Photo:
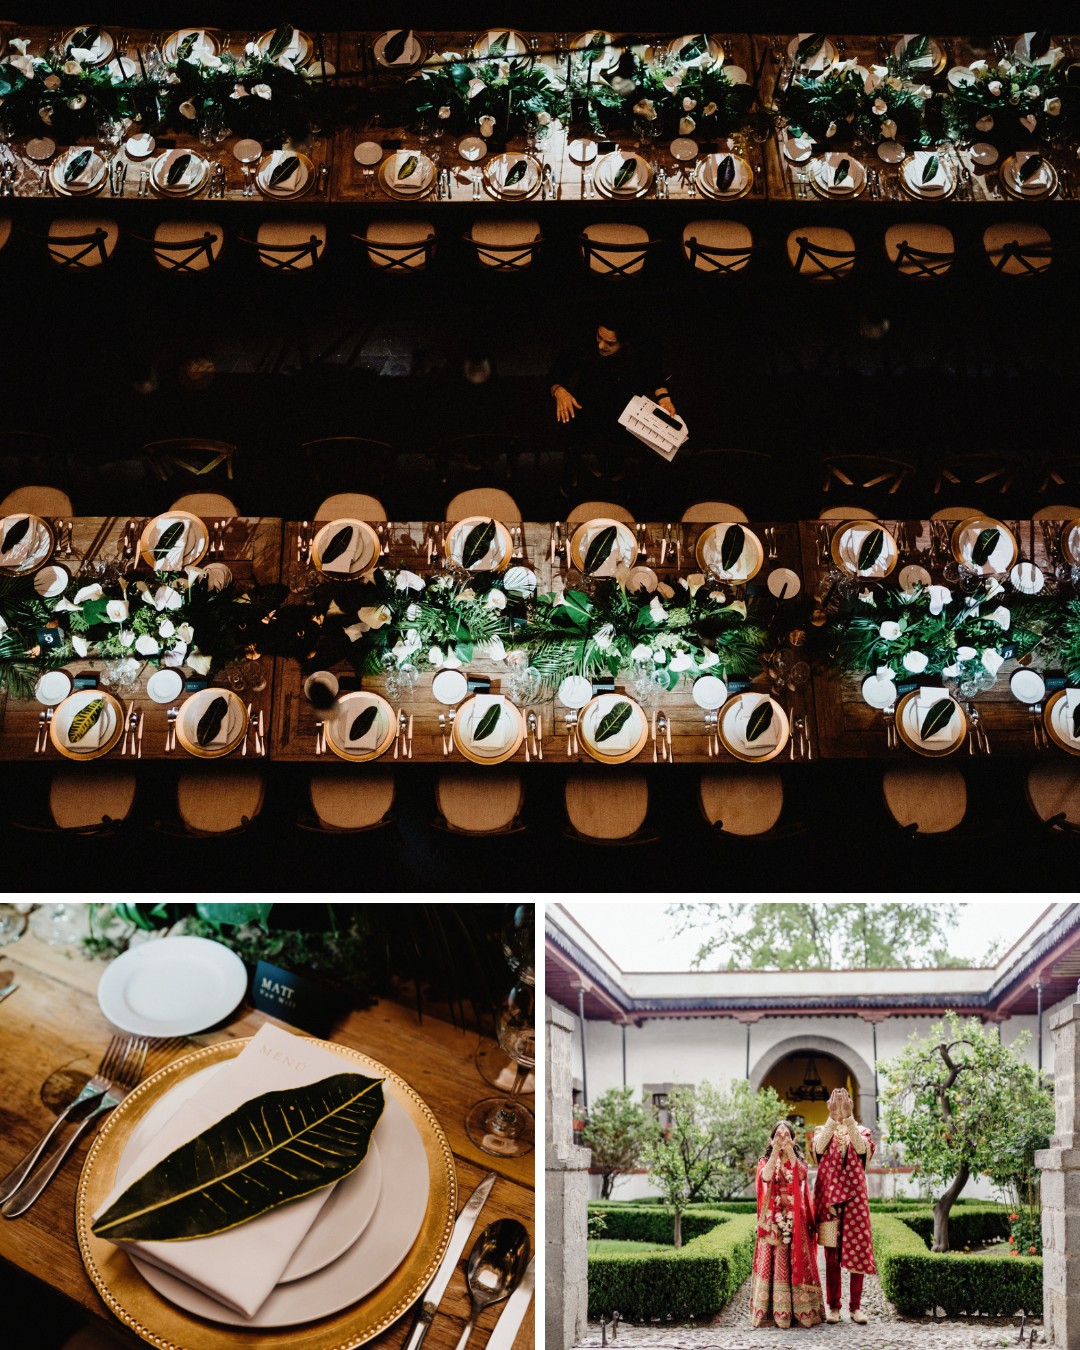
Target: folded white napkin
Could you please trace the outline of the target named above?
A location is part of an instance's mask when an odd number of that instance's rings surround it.
[[[861,164],[849,154],[838,152],[832,152],[823,156],[818,162],[820,166],[820,181],[828,191],[843,194],[855,192],[861,184],[863,173]],[[839,184],[835,183],[835,175],[840,164],[846,158],[848,162],[847,175]]]
[[[811,60],[804,65],[803,69],[810,71],[821,71],[832,61],[832,50],[827,39]],[[799,33],[789,44],[789,54],[793,59],[799,44],[812,35],[808,33]]]
[[[363,710],[354,703],[345,702],[340,706],[337,716],[337,738],[339,745],[350,751],[357,752],[373,750],[378,746],[382,731],[380,717],[378,713],[363,736],[354,741],[348,739],[350,727]]]
[[[734,174],[732,181],[727,190],[728,194],[736,194],[743,188],[749,176],[749,170],[745,161],[739,155],[732,155]],[[710,157],[709,163],[709,171],[713,186],[717,187],[719,165],[726,156],[725,152]]]
[[[1073,734],[1073,720],[1075,709],[1080,701],[1080,689],[1068,688],[1066,692],[1064,703],[1066,708],[1066,730],[1070,739],[1078,739]]]
[[[950,697],[948,690],[943,688],[922,687],[914,701],[916,716],[915,737],[921,740],[921,728],[926,715],[934,704],[944,698]],[[947,744],[957,739],[958,713],[954,711],[951,719],[940,729],[927,738],[924,743],[929,744],[942,743]]]
[[[913,70],[928,70],[934,67],[938,59],[939,49],[932,37],[928,42],[925,54],[908,63]],[[919,34],[904,34],[896,50],[897,56],[902,56],[911,42]]]
[[[327,1187],[235,1228],[209,1237],[173,1242],[122,1242],[118,1244],[248,1317],[254,1315],[270,1293],[334,1187]],[[94,1216],[102,1214],[129,1185],[170,1153],[249,1100],[264,1093],[305,1086],[338,1073],[355,1071],[354,1065],[302,1038],[266,1023],[243,1051],[209,1079],[163,1126],[135,1157],[126,1159],[115,1188]]]
[[[1039,152],[1017,152],[1012,170],[1012,177],[1016,186],[1023,192],[1043,192],[1048,188],[1051,182],[1051,171],[1049,166],[1045,161],[1025,182],[1021,183],[1019,175],[1021,170],[1027,159]]]
[[[616,538],[612,547],[603,563],[590,575],[597,577],[605,577],[614,576],[622,565],[630,560],[623,558],[623,537],[617,529]],[[593,541],[600,532],[609,527],[605,524],[586,532],[583,538],[581,554],[583,561]]]
[[[616,733],[598,744],[594,739],[602,719],[621,701],[625,701],[622,696],[616,696],[600,703],[589,713],[589,724],[587,729],[590,740],[602,754],[611,755],[621,754],[633,748],[641,734],[641,725],[638,714],[632,712]]]
[[[270,177],[282,162],[294,152],[282,150],[273,152],[265,167],[260,174],[260,181],[268,190],[282,194],[298,192],[307,179],[308,171],[304,162],[297,157],[297,164],[288,176],[280,180],[270,189]]]
[[[935,155],[935,152],[919,150],[914,152],[913,160],[907,171],[908,182],[917,191],[937,193],[945,191],[949,184],[949,178],[940,155]],[[935,172],[930,178],[924,181],[923,175],[931,158],[937,158],[938,162]]]
[[[491,753],[505,748],[514,732],[514,720],[505,707],[506,701],[504,695],[477,694],[474,700],[474,710],[470,718],[469,738],[473,749],[480,754]],[[477,742],[472,738],[483,718],[495,704],[503,710],[492,733],[482,741]]]
[[[348,574],[354,570],[354,565],[361,555],[364,542],[360,531],[353,526],[353,535],[350,543],[342,553],[329,562],[320,563],[321,571],[326,572]],[[326,529],[325,542],[328,543],[344,526],[345,522],[334,522]]]
[[[491,570],[503,557],[503,544],[497,527],[495,533],[489,546],[482,558],[472,565],[472,570]],[[484,523],[484,519],[477,519],[457,529],[454,536],[452,552],[455,562],[462,566],[465,542],[474,528]]]
[[[999,529],[999,537],[987,561],[983,566],[988,566],[995,571],[1001,571],[1011,552],[1009,540],[1005,533]],[[983,529],[991,526],[971,526],[963,531],[961,539],[961,552],[968,560],[968,566],[976,566],[970,561],[972,551]]]
[[[189,521],[163,517],[159,522],[156,536],[152,546],[152,551],[156,550],[157,544],[163,534],[173,525],[178,523],[184,526],[176,542],[167,554],[159,559],[154,551],[155,570],[177,571],[182,569],[186,562],[189,549]]]
[[[771,724],[751,742],[746,740],[746,731],[752,714],[760,704],[769,701],[769,695],[762,693],[750,693],[742,700],[735,719],[736,730],[744,745],[751,750],[771,748],[777,745],[780,735],[780,720],[774,707]]]
[[[35,521],[30,521],[27,531],[17,543],[6,552],[0,555],[0,560],[5,567],[17,566],[26,561],[36,550],[39,540],[39,528]],[[0,540],[4,537],[13,525],[22,519],[29,519],[24,515],[17,514],[5,518],[0,524]]]
[[[413,172],[403,180],[399,177],[401,169],[416,152],[408,151],[399,151],[390,166],[389,171],[393,186],[400,191],[419,191],[425,186],[428,178],[429,168],[428,162],[425,157],[419,156],[417,165]]]

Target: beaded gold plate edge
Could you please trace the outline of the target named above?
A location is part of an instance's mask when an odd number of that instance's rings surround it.
[[[368,1297],[339,1313],[295,1328],[244,1329],[212,1323],[178,1309],[151,1289],[116,1245],[91,1234],[91,1216],[106,1198],[112,1186],[120,1156],[139,1118],[184,1076],[236,1056],[249,1042],[248,1037],[209,1046],[170,1064],[142,1083],[107,1118],[88,1154],[77,1187],[75,1220],[79,1249],[86,1271],[106,1306],[123,1323],[159,1350],[236,1350],[237,1345],[262,1350],[354,1350],[382,1332],[406,1312],[433,1277],[449,1243],[457,1208],[457,1179],[450,1143],[430,1108],[405,1080],[376,1060],[348,1047],[316,1039],[314,1044],[385,1078],[385,1089],[403,1106],[421,1136],[430,1172],[430,1187],[426,1217],[410,1252],[396,1271]]]

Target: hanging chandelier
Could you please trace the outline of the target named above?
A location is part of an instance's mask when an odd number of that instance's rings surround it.
[[[803,1102],[828,1101],[830,1093],[823,1083],[818,1073],[815,1056],[809,1054],[806,1059],[806,1066],[803,1080],[800,1084],[791,1086],[786,1093],[786,1097],[789,1102]]]

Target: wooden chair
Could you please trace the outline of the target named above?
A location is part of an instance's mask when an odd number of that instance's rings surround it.
[[[706,523],[737,522],[748,522],[749,518],[742,509],[730,503],[718,501],[699,501],[688,506],[682,513],[681,520],[685,522]]]
[[[929,518],[931,520],[950,521],[966,519],[976,516],[981,516],[987,514],[980,508],[961,506],[953,506],[940,509],[932,513]]]
[[[885,255],[897,275],[923,281],[941,279],[949,274],[956,260],[955,236],[943,225],[914,221],[888,226],[884,236]]]
[[[265,793],[265,776],[260,768],[239,768],[212,763],[206,766],[183,768],[177,781],[177,807],[185,833],[195,837],[219,837],[244,831],[261,812]]]
[[[1050,505],[1038,509],[1031,519],[1040,520],[1066,521],[1080,518],[1080,506],[1060,505]]]
[[[379,829],[391,823],[395,791],[395,779],[392,772],[375,770],[356,773],[340,773],[333,770],[314,770],[309,778],[309,795],[313,816],[301,818],[298,822],[300,828],[321,833],[356,833]]]
[[[302,443],[301,448],[305,462],[304,475],[308,483],[323,496],[341,492],[351,492],[358,483],[382,491],[396,456],[396,448],[388,442],[355,435],[339,435],[318,438]]]
[[[195,275],[207,273],[219,259],[224,243],[224,230],[213,222],[165,219],[157,224],[150,244],[154,259],[159,268],[169,273]]]
[[[70,517],[74,514],[72,503],[68,495],[60,489],[49,486],[28,485],[17,488],[7,495],[0,504],[0,515],[23,513],[31,514],[44,518],[55,518]]]
[[[833,520],[849,521],[866,520],[878,520],[877,516],[867,508],[855,506],[833,506],[819,512],[817,519],[822,521]]]
[[[254,248],[259,262],[268,269],[281,273],[303,274],[311,270],[322,257],[327,245],[328,232],[325,225],[312,221],[275,220],[266,221],[259,225],[254,239],[241,235],[237,236],[241,242]]]
[[[522,521],[522,516],[519,506],[510,494],[496,488],[483,487],[462,492],[454,496],[446,507],[445,519],[449,524],[472,516],[483,516],[502,521]]]
[[[504,274],[517,274],[532,266],[543,243],[540,223],[532,219],[504,220],[491,218],[474,220],[463,240],[473,249],[478,262],[486,269]]]
[[[783,782],[779,770],[737,766],[703,770],[699,782],[699,804],[705,820],[721,833],[740,838],[777,838],[783,833],[795,833],[794,827],[788,832],[777,830],[784,804]]]
[[[688,223],[683,230],[681,242],[683,255],[699,277],[729,277],[737,274],[748,268],[754,249],[754,240],[750,229],[740,222],[723,219],[699,219]]]
[[[825,456],[821,462],[825,471],[824,492],[829,492],[834,480],[849,488],[859,487],[868,490],[877,488],[888,495],[894,495],[916,473],[916,466],[911,462],[897,458],[878,455],[850,453]]]
[[[496,767],[480,775],[462,770],[444,770],[437,779],[435,796],[438,815],[434,823],[436,827],[458,834],[475,835],[497,835],[517,833],[527,828],[520,818],[524,803],[524,788],[520,772],[516,769]]]
[[[1080,490],[1080,454],[1051,447],[1044,449],[1037,472],[1038,480],[1038,494],[1042,495],[1052,491],[1056,493]]]
[[[144,443],[143,450],[163,482],[182,473],[197,477],[202,477],[223,466],[227,479],[232,480],[236,446],[227,442],[196,437],[172,438]]]
[[[852,235],[843,228],[814,225],[795,229],[789,233],[786,244],[787,257],[794,271],[805,279],[819,284],[839,281],[850,275],[856,262],[857,252]]]
[[[358,519],[365,521],[384,521],[388,519],[384,506],[376,497],[360,493],[338,493],[327,497],[318,507],[313,516],[314,520]]]
[[[212,493],[191,493],[177,498],[168,509],[172,511],[184,511],[203,519],[234,518],[240,514],[232,500],[222,494]]]
[[[984,229],[982,240],[983,248],[988,261],[999,275],[1015,277],[1035,277],[1043,274],[1051,267],[1054,249],[1050,234],[1040,225],[1031,221],[1014,221],[991,224]]]
[[[604,501],[588,501],[579,504],[571,509],[566,518],[567,524],[579,524],[595,518],[609,518],[632,525],[636,522],[634,515],[621,505]]]
[[[1048,828],[1068,833],[1080,833],[1080,768],[1070,762],[1049,761],[1030,766],[1026,781],[1026,796],[1032,812]]]
[[[933,490],[935,495],[940,493],[945,483],[962,491],[968,488],[982,490],[981,494],[993,490],[1004,495],[1012,488],[1025,463],[1019,454],[1011,452],[976,451],[969,453],[948,453],[940,460]]]
[[[571,838],[593,844],[625,844],[654,842],[659,835],[645,827],[650,797],[646,774],[638,772],[616,773],[609,770],[605,772],[571,772],[565,779],[564,794],[567,822],[564,832]]]
[[[104,264],[113,256],[119,240],[119,228],[115,221],[105,219],[60,217],[50,222],[46,238],[48,254],[53,263],[73,271],[88,271]]]
[[[137,782],[135,773],[125,768],[91,764],[69,769],[57,769],[52,776],[49,791],[49,812],[56,829],[86,833],[110,832],[129,818],[135,801]]]
[[[370,266],[388,274],[413,274],[427,269],[433,259],[437,244],[437,238],[434,226],[428,221],[378,219],[368,222],[364,234],[352,236],[365,246]]]
[[[618,222],[603,222],[586,226],[579,237],[582,258],[591,273],[598,276],[626,278],[641,272],[651,249],[661,242],[650,238],[648,231],[639,226]]]
[[[967,807],[967,788],[963,774],[955,767],[944,764],[919,764],[891,766],[883,773],[882,790],[886,809],[901,829],[914,835],[938,835],[956,830],[963,822]]]
[[[4,249],[10,241],[12,230],[12,219],[9,217],[0,217],[0,252]]]

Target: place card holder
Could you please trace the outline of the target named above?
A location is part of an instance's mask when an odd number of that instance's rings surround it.
[[[477,675],[469,675],[467,678],[467,688],[469,693],[489,693],[491,689],[491,681],[489,677]]]
[[[76,691],[99,687],[99,677],[96,672],[84,671],[75,675],[73,679],[73,689]]]
[[[895,691],[897,698],[908,693],[914,692],[922,686],[918,680],[906,680],[895,683]]]
[[[1068,687],[1068,682],[1064,671],[1060,670],[1047,670],[1044,674],[1044,681],[1047,692],[1056,691]]]
[[[190,693],[195,693],[207,688],[209,686],[209,682],[206,678],[198,676],[189,676],[184,681],[183,687],[185,692]]]
[[[265,961],[259,961],[252,977],[250,999],[254,1008],[278,1020],[323,1039],[327,1038],[338,1012],[338,997],[329,989],[318,981],[275,966]]]
[[[729,696],[738,693],[743,692],[751,688],[751,682],[743,679],[732,678],[726,681],[726,685]]]
[[[37,628],[35,636],[36,644],[42,652],[55,651],[63,645],[63,634],[56,623]]]
[[[1004,643],[998,650],[1003,659],[1008,660],[1016,657],[1017,653],[1017,648],[1015,642]]]
[[[338,686],[339,694],[345,692],[356,692],[362,690],[362,680],[360,676],[355,674],[342,675],[338,679]]]
[[[401,148],[402,142],[400,137],[388,137],[380,140],[380,144],[384,150],[391,151]]]

